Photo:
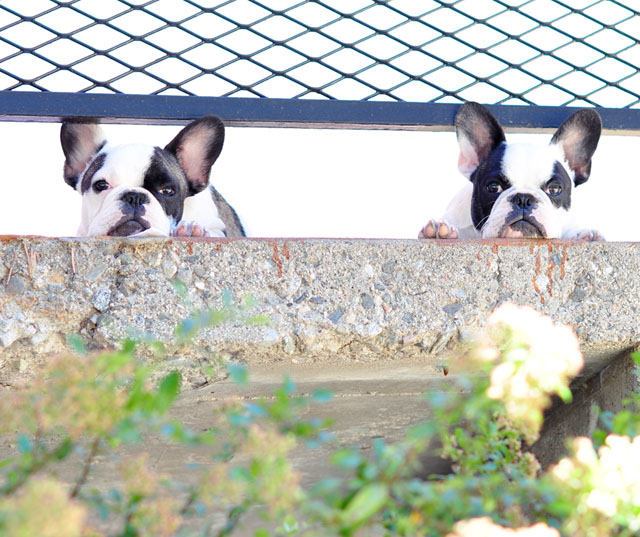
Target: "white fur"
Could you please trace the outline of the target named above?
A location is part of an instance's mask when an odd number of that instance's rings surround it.
[[[555,161],[564,162],[564,156],[560,148],[554,144],[546,145],[541,145],[522,143],[507,144],[502,163],[502,169],[505,176],[509,178],[512,185],[519,188],[525,188],[538,189],[548,181],[552,176]],[[565,165],[566,172],[573,178],[573,172]]]
[[[449,204],[443,216],[440,221],[445,223],[450,227],[455,227],[459,238],[465,239],[474,238],[479,238],[480,234],[475,228],[472,220],[470,208],[473,190],[473,184],[469,181],[454,197]]]
[[[193,221],[204,227],[211,237],[224,237],[225,225],[219,217],[218,210],[213,200],[210,190],[208,188],[203,191],[193,196],[186,198],[184,204],[183,221]]]

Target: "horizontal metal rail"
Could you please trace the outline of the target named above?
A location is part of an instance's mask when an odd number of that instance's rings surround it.
[[[353,101],[338,101],[209,97],[185,96],[77,94],[67,93],[2,91],[0,95],[0,121],[58,122],[65,118],[85,118],[106,123],[182,124],[207,114],[217,115],[231,126],[307,127],[315,128],[372,128],[395,130],[449,130],[453,128],[453,119],[460,104]],[[506,129],[523,130],[555,129],[575,108],[565,107],[488,105]],[[604,130],[621,134],[640,132],[640,110],[597,108],[603,120]]]

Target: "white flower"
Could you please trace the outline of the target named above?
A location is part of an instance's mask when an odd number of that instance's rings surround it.
[[[589,493],[584,503],[591,508],[595,509],[610,517],[616,514],[617,510],[617,499],[612,493],[596,489]]]
[[[584,437],[577,437],[573,439],[572,445],[576,461],[589,467],[594,466],[597,462],[598,458],[591,439]]]
[[[489,517],[482,517],[458,522],[453,527],[454,533],[450,533],[445,537],[560,537],[559,531],[543,523],[538,523],[530,527],[518,528],[517,529],[505,528],[499,525],[493,523]]]
[[[554,477],[572,487],[580,495],[587,506],[609,517],[616,515],[625,515],[631,527],[640,527],[640,517],[637,512],[640,505],[640,436],[633,439],[625,436],[609,435],[596,454],[591,440],[583,437],[574,439],[572,447],[573,457],[562,459],[551,471]]]
[[[552,393],[567,397],[569,381],[581,370],[584,362],[576,335],[568,326],[554,324],[550,318],[529,307],[521,307],[507,303],[494,310],[487,323],[487,334],[471,353],[476,360],[487,362],[491,356],[496,364],[490,376],[490,386],[487,391],[488,398],[503,400],[510,421],[525,435],[530,442],[536,439],[542,422],[542,412],[550,403]]]

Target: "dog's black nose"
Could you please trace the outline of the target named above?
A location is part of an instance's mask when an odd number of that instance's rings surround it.
[[[129,205],[134,209],[136,209],[141,206],[149,202],[149,198],[145,193],[136,191],[129,191],[122,194],[120,200]]]
[[[525,193],[516,193],[511,197],[509,201],[514,205],[519,208],[525,211],[525,212],[530,211],[537,205],[537,201],[535,197],[531,194]]]

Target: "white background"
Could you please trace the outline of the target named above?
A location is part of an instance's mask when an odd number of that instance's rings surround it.
[[[415,238],[420,228],[428,219],[442,215],[450,198],[466,181],[456,169],[458,150],[454,132],[240,128],[227,128],[225,146],[212,171],[212,182],[240,214],[250,236],[271,237]],[[79,223],[80,196],[62,181],[63,156],[59,141],[59,124],[0,123],[0,146],[3,160],[0,201],[0,234],[31,234],[51,236],[73,236]],[[639,138],[630,136],[607,136],[602,138],[594,159],[591,179],[574,192],[574,206],[584,227],[599,229],[609,241],[640,241],[639,209],[640,195]],[[179,127],[104,125],[104,129],[111,143],[142,142],[163,146],[179,131]],[[547,143],[551,133],[531,135],[508,133],[507,140]]]

